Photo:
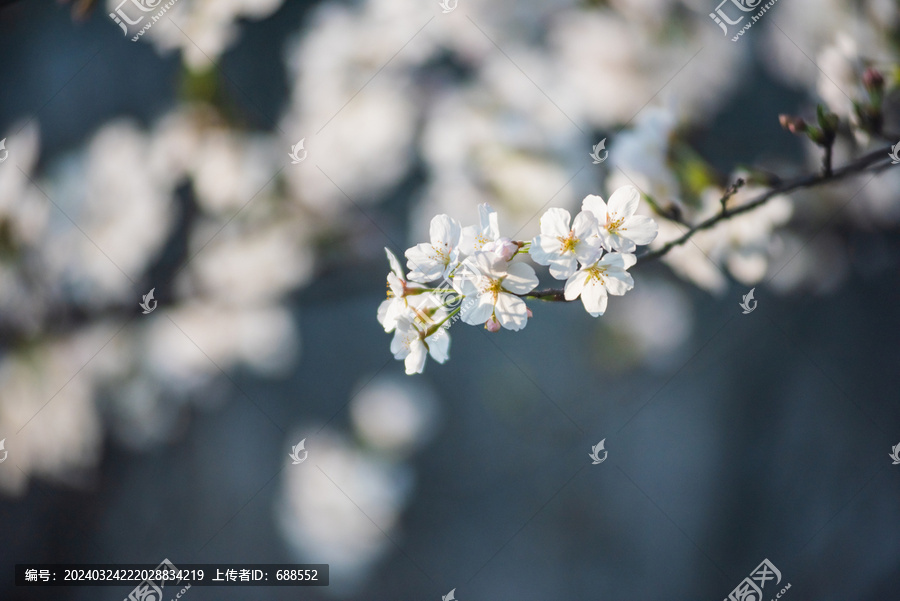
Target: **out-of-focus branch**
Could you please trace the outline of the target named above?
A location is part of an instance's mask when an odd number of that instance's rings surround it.
[[[661,258],[675,247],[685,244],[698,232],[712,228],[721,222],[760,207],[776,196],[802,189],[808,189],[843,179],[869,170],[876,171],[889,165],[889,153],[892,147],[888,146],[865,155],[837,169],[833,169],[828,173],[809,175],[790,180],[779,181],[768,190],[752,200],[733,208],[728,208],[726,202],[736,191],[740,184],[732,185],[724,194],[722,200],[722,210],[715,215],[689,228],[683,235],[654,250],[648,250],[635,254],[640,262]],[[550,301],[565,301],[563,289],[543,289],[526,294],[518,295],[523,298]]]
[[[697,232],[711,228],[720,222],[750,211],[764,204],[774,197],[801,189],[813,188],[823,184],[841,180],[853,175],[865,172],[871,168],[877,170],[885,166],[878,163],[888,163],[889,159],[890,146],[868,154],[837,169],[832,170],[830,174],[821,174],[809,175],[790,180],[780,182],[754,199],[739,206],[730,209],[725,208],[720,212],[700,223],[693,226],[681,236],[657,249],[637,253],[638,259],[643,261],[660,258],[677,246],[683,245],[693,237]]]

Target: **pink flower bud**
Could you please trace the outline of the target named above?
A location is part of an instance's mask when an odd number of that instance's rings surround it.
[[[530,308],[526,308],[527,316],[529,319],[533,317],[533,314]]]
[[[489,331],[493,333],[497,332],[501,329],[501,325],[493,314],[485,323],[484,328]]]
[[[807,125],[802,118],[785,114],[781,114],[779,117],[779,122],[784,129],[795,135],[802,133],[807,130]]]
[[[882,74],[877,70],[869,66],[865,71],[863,75],[863,83],[867,91],[872,92],[879,92],[883,91],[885,82]]]
[[[484,250],[494,252],[506,261],[510,261],[519,249],[520,247],[517,243],[506,237],[502,237],[495,241],[490,242],[484,246]]]

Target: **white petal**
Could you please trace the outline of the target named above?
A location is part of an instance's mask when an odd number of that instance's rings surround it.
[[[560,238],[549,236],[540,236],[540,245],[542,250],[551,258],[560,256],[562,253],[562,244],[559,239]]]
[[[602,227],[599,234],[604,247],[611,251],[632,252],[637,249],[635,243],[629,239],[623,237],[617,233],[611,233]]]
[[[430,227],[430,238],[433,245],[442,245],[450,248],[454,248],[458,246],[461,231],[459,223],[454,219],[445,214],[441,214],[434,217],[431,222]]]
[[[583,265],[588,265],[594,263],[600,258],[602,251],[599,236],[580,240],[575,249],[575,255],[579,263]]]
[[[461,229],[459,246],[461,251],[467,255],[471,255],[478,251],[483,249],[487,243],[497,240],[499,237],[499,230],[497,213],[487,204],[481,204],[478,206],[479,216],[479,225],[475,226],[467,226]]]
[[[597,264],[601,266],[608,266],[621,269],[626,269],[626,265],[633,265],[636,260],[633,254],[613,252],[605,255]]]
[[[493,299],[491,294],[482,294],[477,296],[468,296],[463,302],[461,306],[461,317],[464,322],[470,325],[482,325],[490,316],[494,310]]]
[[[444,363],[449,357],[449,353],[450,337],[447,329],[442,327],[434,334],[426,339],[430,356],[439,363]]]
[[[383,326],[386,332],[392,332],[397,326],[399,319],[407,314],[409,310],[407,305],[403,299],[395,298],[390,298],[380,304],[378,311],[378,320]]]
[[[658,225],[652,218],[645,216],[634,216],[626,218],[619,230],[621,235],[628,238],[638,245],[644,245],[648,244],[654,240],[658,233]]]
[[[588,195],[583,201],[582,206],[582,210],[591,212],[600,223],[605,223],[607,218],[608,208],[602,197],[595,195]]]
[[[403,297],[405,292],[404,287],[404,281],[393,272],[390,272],[387,277],[387,282],[390,289],[392,293],[395,297]]]
[[[568,211],[564,209],[555,207],[547,210],[540,220],[540,226],[541,234],[545,237],[553,238],[558,237],[567,237],[570,230],[571,217]]]
[[[633,288],[634,282],[632,276],[625,271],[617,268],[612,268],[608,270],[605,278],[606,284],[605,284],[609,294],[620,296]]]
[[[550,259],[556,254],[548,252],[543,246],[546,238],[542,236],[538,236],[533,239],[529,249],[529,253],[535,262],[540,265],[549,265]]]
[[[479,218],[481,229],[481,233],[489,240],[495,240],[500,237],[498,217],[497,212],[488,204],[484,203],[479,205]]]
[[[386,317],[391,304],[393,303],[394,299],[387,299],[381,302],[379,306],[377,312],[377,318],[379,323],[384,327],[386,332],[390,332],[396,324],[395,322],[389,330],[388,326],[385,322],[385,317]]]
[[[487,276],[493,279],[499,279],[505,276],[507,271],[507,262],[501,257],[497,253],[481,251],[475,253],[471,258],[470,267],[482,275]]]
[[[403,279],[404,275],[402,267],[399,261],[395,255],[385,246],[385,251],[390,264],[391,270],[398,278]]]
[[[427,350],[425,345],[419,338],[410,345],[410,353],[406,357],[404,361],[406,374],[410,375],[423,372],[425,363],[427,356]]]
[[[518,262],[508,265],[507,275],[503,280],[502,288],[514,294],[525,294],[531,291],[540,283],[532,267],[525,263]]]
[[[495,314],[502,327],[516,331],[523,329],[527,324],[527,307],[524,301],[517,297],[507,293],[502,292],[498,294],[497,302],[494,314]]]
[[[637,209],[641,198],[640,193],[636,187],[630,185],[626,185],[616,190],[610,198],[608,207],[610,215],[615,215],[614,219],[633,216]]]
[[[390,349],[396,359],[404,359],[410,352],[410,343],[414,338],[414,333],[410,333],[410,329],[409,321],[404,318],[397,321],[398,325],[391,343]]]
[[[405,255],[408,260],[407,265],[410,271],[408,279],[421,282],[430,282],[440,278],[444,269],[443,263],[434,260],[435,251],[432,244],[422,243],[407,250]]]
[[[459,247],[460,251],[469,256],[475,252],[475,242],[479,231],[477,226],[466,226],[461,229]]]
[[[616,249],[612,246],[616,241],[606,228],[602,227],[599,230],[599,240],[602,247],[608,251],[612,251]]]
[[[599,223],[595,215],[589,211],[581,211],[575,218],[572,226],[572,230],[574,233],[576,238],[584,239],[596,234],[599,226]]]
[[[575,300],[582,292],[589,273],[583,270],[579,270],[566,280],[564,292],[565,300],[570,301]]]
[[[570,277],[577,269],[577,258],[572,254],[568,254],[551,259],[550,264],[550,274],[557,279],[564,280]]]
[[[457,272],[458,273],[453,279],[453,289],[465,296],[476,295],[478,294],[478,288],[477,284],[479,277],[473,277]]]
[[[589,285],[585,286],[581,294],[581,298],[584,306],[588,313],[595,317],[602,315],[605,311],[607,306],[607,293],[605,288],[596,280],[592,280]]]

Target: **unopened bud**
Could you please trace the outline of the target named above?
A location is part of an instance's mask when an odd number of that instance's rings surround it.
[[[823,146],[827,145],[827,140],[826,136],[822,130],[818,128],[814,127],[810,127],[807,131],[809,137],[816,145]]]
[[[779,117],[779,122],[784,129],[795,135],[804,133],[807,129],[807,124],[801,117],[797,117],[785,114],[781,114]]]
[[[831,112],[826,109],[821,105],[817,105],[817,120],[825,139],[825,144],[831,144],[836,136],[840,120],[836,114]]]
[[[495,333],[497,332],[502,328],[499,322],[493,314],[485,323],[484,328],[490,332]]]
[[[879,93],[883,91],[885,82],[882,74],[877,70],[869,66],[865,71],[863,75],[863,85],[868,92],[875,92]]]
[[[484,250],[495,253],[501,257],[506,261],[510,261],[520,248],[519,244],[506,237],[502,237],[495,241],[490,242],[484,245]]]

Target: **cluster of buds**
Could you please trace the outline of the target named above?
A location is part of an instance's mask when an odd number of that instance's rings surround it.
[[[449,327],[457,321],[472,325],[481,325],[491,332],[507,329],[517,331],[523,329],[533,316],[524,299],[536,299],[573,301],[580,298],[586,310],[595,318],[605,312],[609,295],[620,296],[633,288],[634,282],[627,270],[637,262],[634,253],[637,246],[649,244],[657,235],[657,224],[652,218],[635,214],[641,198],[636,188],[628,185],[615,191],[608,202],[593,194],[584,199],[581,210],[573,220],[567,210],[559,208],[550,208],[540,219],[541,233],[530,241],[516,241],[500,235],[497,213],[487,204],[479,205],[479,224],[465,227],[447,215],[438,215],[431,220],[429,241],[406,250],[407,273],[393,253],[386,249],[391,270],[387,277],[388,297],[378,308],[378,320],[387,332],[395,332],[390,348],[396,359],[404,360],[407,374],[422,373],[428,355],[441,364],[449,357]],[[526,254],[537,264],[548,266],[551,276],[566,282],[562,295],[534,293],[539,281],[532,265],[515,258]]]
[[[881,135],[884,122],[883,107],[887,87],[884,75],[873,67],[869,67],[862,73],[861,82],[865,94],[863,98],[853,101],[854,123],[861,131],[875,135]],[[783,114],[778,117],[783,128],[795,135],[806,135],[815,143],[824,148],[831,148],[836,137],[840,121],[837,115],[826,110],[821,105],[817,107],[817,125],[810,125],[800,117]]]
[[[795,135],[805,135],[816,144],[825,148],[831,147],[835,141],[840,123],[839,116],[825,109],[822,105],[817,105],[817,125],[810,125],[803,118],[785,114],[779,115],[779,122],[784,129]]]

